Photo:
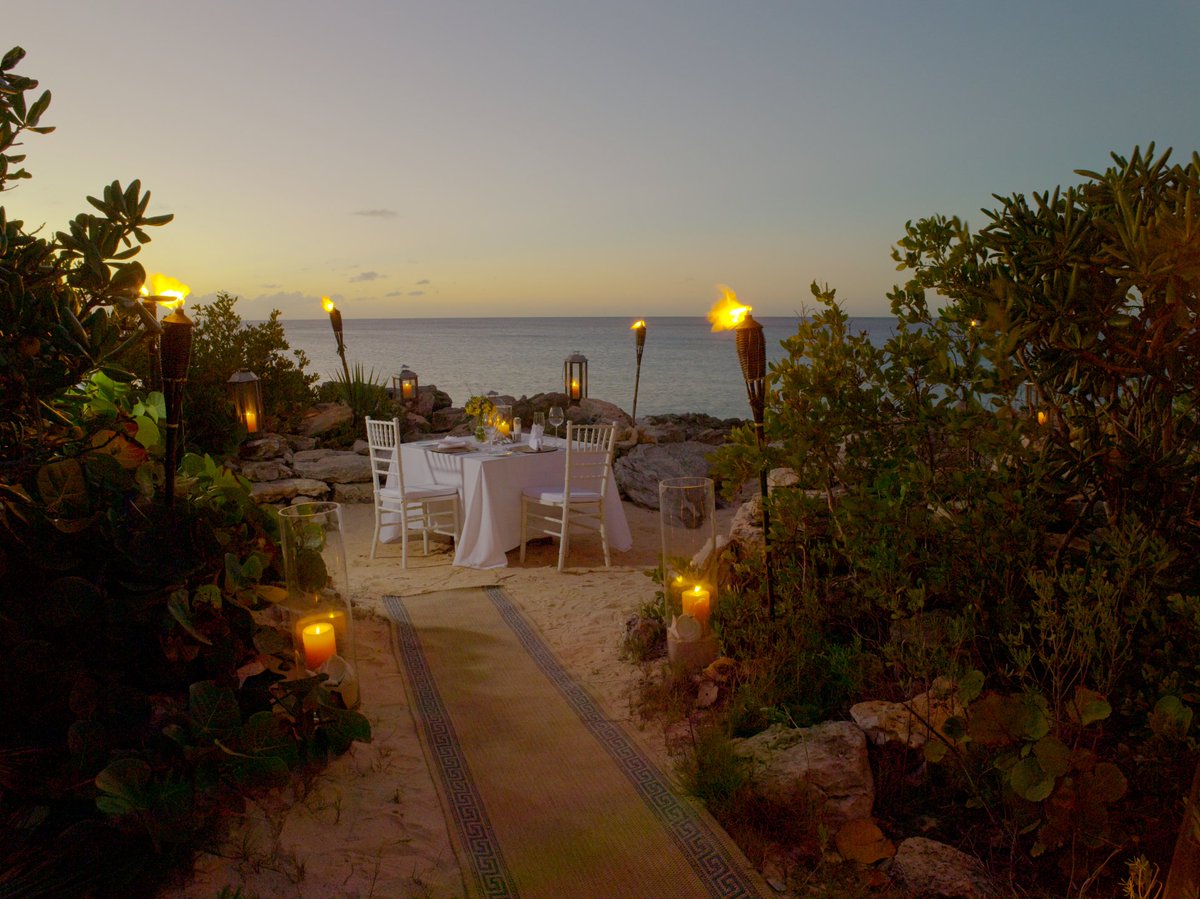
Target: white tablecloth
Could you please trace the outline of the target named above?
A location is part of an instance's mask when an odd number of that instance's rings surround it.
[[[456,544],[454,565],[483,569],[507,567],[506,552],[520,546],[521,494],[524,487],[561,483],[565,466],[565,451],[492,455],[479,451],[449,454],[431,451],[436,441],[402,444],[400,454],[406,485],[435,483],[455,486],[459,489],[461,534]],[[604,509],[610,547],[623,553],[632,547],[632,538],[614,477],[610,472]],[[398,531],[385,525],[381,530],[381,542],[399,540]]]

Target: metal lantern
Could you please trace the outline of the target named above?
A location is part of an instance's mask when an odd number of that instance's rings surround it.
[[[577,351],[565,358],[563,370],[563,378],[564,392],[567,396],[570,405],[578,405],[580,400],[588,396],[587,383],[588,359]]]
[[[237,420],[245,429],[248,434],[254,434],[259,432],[264,414],[260,379],[249,370],[241,369],[234,373],[227,381],[230,398],[235,407]]]
[[[393,376],[395,395],[397,401],[410,406],[416,402],[418,394],[418,376],[406,366],[403,366],[401,371]]]

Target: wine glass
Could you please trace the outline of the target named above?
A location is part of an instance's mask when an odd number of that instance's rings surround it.
[[[565,421],[565,415],[562,407],[558,406],[552,406],[549,410],[548,421],[555,429],[555,436],[558,437],[558,429]]]

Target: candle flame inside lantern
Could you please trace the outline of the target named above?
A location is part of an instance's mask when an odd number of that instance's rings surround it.
[[[321,301],[323,309],[327,313],[332,313],[336,307],[334,302],[327,296],[323,296]]]
[[[172,310],[182,308],[186,298],[190,293],[190,288],[177,279],[158,273],[152,273],[149,278],[149,287],[143,286],[141,290],[142,295],[155,297],[159,306]]]
[[[734,329],[752,311],[752,307],[740,303],[732,289],[724,285],[719,285],[724,295],[708,312],[708,319],[712,324],[712,332]]]

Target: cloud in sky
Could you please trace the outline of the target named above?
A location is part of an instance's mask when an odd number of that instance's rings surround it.
[[[356,210],[352,214],[356,216],[378,218],[394,218],[398,216],[398,212],[394,210],[383,208]]]
[[[425,291],[421,290],[414,291],[410,291],[407,295],[411,297],[419,297],[425,295]]]
[[[350,282],[367,282],[376,280],[386,276],[374,271],[365,271],[350,278]]]
[[[390,291],[383,296],[387,297],[399,297],[404,295],[403,291],[397,290],[395,291]]]
[[[419,286],[429,285],[431,282],[431,280],[426,278],[427,279],[421,279],[415,283]]]

